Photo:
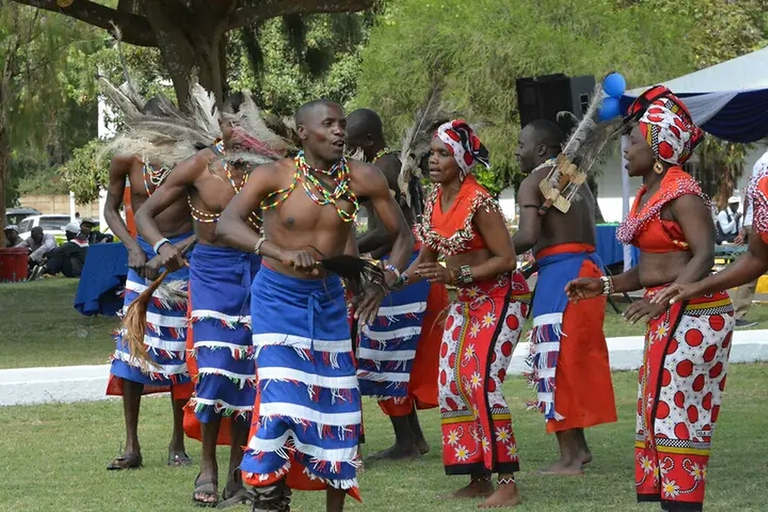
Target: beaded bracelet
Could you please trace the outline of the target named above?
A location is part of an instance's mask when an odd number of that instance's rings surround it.
[[[159,250],[161,246],[167,243],[171,243],[169,239],[165,238],[162,238],[162,239],[155,243],[153,247],[154,252],[159,255]]]
[[[608,276],[602,276],[599,278],[602,284],[602,295],[609,295],[614,293],[614,286],[613,279]]]
[[[453,274],[454,283],[458,283],[467,284],[472,283],[474,280],[471,267],[468,265],[462,265]]]
[[[393,265],[389,264],[385,266],[385,270],[387,270],[393,272],[396,276],[398,280],[400,279],[401,275],[401,273],[398,268]]]
[[[267,241],[265,237],[261,236],[258,240],[254,246],[253,252],[257,255],[261,255],[261,248],[263,244]]]
[[[399,290],[403,289],[408,286],[409,278],[409,277],[406,273],[402,273],[391,287],[392,290]]]

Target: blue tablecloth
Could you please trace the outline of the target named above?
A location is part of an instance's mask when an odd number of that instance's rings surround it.
[[[596,226],[596,251],[605,265],[610,266],[624,261],[624,246],[616,238],[616,231],[619,224],[601,224]],[[639,260],[639,251],[636,247],[632,246],[631,251],[631,265],[636,266]]]
[[[128,271],[128,256],[126,248],[122,243],[105,243],[103,244],[96,244],[89,247],[79,284],[74,303],[74,307],[81,313],[88,316],[99,314],[109,316],[115,316],[122,306],[123,300],[117,293],[124,285]]]

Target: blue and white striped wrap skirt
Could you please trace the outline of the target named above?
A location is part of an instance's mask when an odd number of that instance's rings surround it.
[[[362,327],[359,338],[357,374],[362,395],[375,397],[380,400],[404,398],[407,396],[411,370],[422,330],[422,326],[427,307],[427,300],[431,284],[424,279],[401,290],[390,293],[382,303],[376,319],[372,325]],[[419,253],[413,253],[411,262],[417,257]]]
[[[231,248],[217,247],[199,243],[192,254],[190,266],[190,291],[192,335],[198,373],[194,395],[191,400],[197,419],[203,423],[211,421],[217,415],[228,416],[250,422],[256,390],[255,367],[251,345],[250,285],[260,266],[260,257]]]
[[[256,354],[258,396],[249,443],[241,467],[248,481],[273,481],[290,470],[292,461],[299,465],[306,476],[338,489],[351,489],[357,487],[358,443],[361,427],[361,405],[343,288],[337,275],[319,279],[299,279],[281,274],[264,266],[252,284],[251,312],[253,323],[252,339]]]
[[[157,366],[151,365],[131,356],[128,347],[123,338],[125,330],[119,329],[116,336],[116,349],[113,355],[110,372],[113,376],[154,387],[162,387],[189,382],[190,378],[187,370],[186,359],[187,291],[189,272],[186,266],[167,276],[163,283],[153,294],[147,309],[145,336],[144,340],[148,353]],[[128,306],[146,289],[150,282],[137,274],[133,269],[129,269],[125,289],[123,315]],[[139,236],[137,241],[145,253],[148,261],[156,255],[151,245]],[[170,239],[171,243],[178,243],[190,237],[193,233],[184,233]]]

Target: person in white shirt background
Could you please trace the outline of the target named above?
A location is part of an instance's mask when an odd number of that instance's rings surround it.
[[[719,237],[718,243],[726,242],[733,243],[737,239],[742,228],[742,215],[739,211],[740,200],[737,196],[733,196],[728,199],[727,207],[717,213],[717,221],[721,235]]]
[[[31,266],[41,263],[44,256],[49,252],[56,248],[57,244],[54,235],[44,233],[43,228],[39,226],[32,228],[30,235],[25,241],[18,245],[18,247],[27,247],[30,251],[29,262]]]

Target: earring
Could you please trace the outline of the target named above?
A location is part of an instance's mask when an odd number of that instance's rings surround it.
[[[660,175],[664,172],[664,168],[661,162],[657,160],[656,160],[654,164],[653,169],[655,173]]]

